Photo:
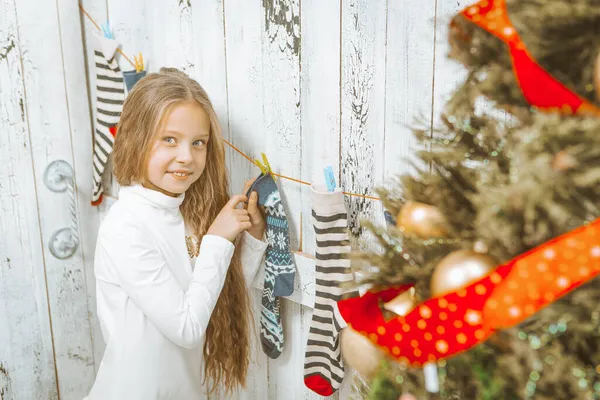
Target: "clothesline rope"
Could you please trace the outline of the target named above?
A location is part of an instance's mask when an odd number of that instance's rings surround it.
[[[240,150],[235,146],[227,140],[223,139],[225,143],[244,157],[253,164],[258,167],[258,164],[250,157]],[[279,174],[273,172],[272,174],[280,178],[296,182],[301,184],[310,186],[312,183],[304,181],[283,175]],[[358,197],[375,200],[381,200],[378,197],[365,195],[343,191],[344,196],[345,195]],[[101,31],[100,27],[79,2],[79,8],[84,14],[99,31]],[[130,60],[120,48],[117,48],[117,50],[135,69],[135,64]]]

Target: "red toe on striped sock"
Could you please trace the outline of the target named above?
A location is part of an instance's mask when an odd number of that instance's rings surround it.
[[[320,375],[314,375],[304,378],[305,385],[310,389],[318,394],[324,396],[328,396],[333,395],[334,391],[330,383],[324,378]]]
[[[93,206],[97,206],[101,204],[103,200],[103,194],[100,194],[100,196],[96,201],[92,201],[91,204]]]

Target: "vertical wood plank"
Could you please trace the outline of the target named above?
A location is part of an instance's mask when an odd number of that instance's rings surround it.
[[[97,41],[95,36],[102,36],[102,33],[82,11],[80,14],[86,70],[86,77],[88,88],[88,101],[91,115],[92,143],[94,139],[93,133],[96,122],[96,73],[94,53]],[[113,21],[109,19],[108,10],[108,0],[80,0],[79,2],[91,18],[100,26],[109,20],[111,31],[118,41],[121,39],[119,34],[115,32]],[[105,192],[109,195],[116,195],[118,192],[118,186],[113,175],[112,157],[110,156],[104,172],[102,180]],[[103,353],[104,345],[103,341],[96,340],[94,350],[96,355]],[[108,206],[105,201],[96,207],[100,216],[104,215],[108,210]],[[94,327],[95,337],[100,334],[98,321],[94,321]],[[118,54],[116,54],[117,60],[123,58]],[[92,166],[88,175],[92,177]]]
[[[259,157],[261,151],[266,151],[262,145],[267,139],[263,110],[263,84],[262,36],[264,20],[264,11],[259,1],[226,0],[224,4],[224,14],[226,57],[229,137],[233,144],[252,157]],[[256,330],[253,339],[252,363],[249,367],[246,391],[239,393],[239,399],[268,399],[268,362],[259,342],[260,328],[259,322],[261,306],[261,292],[253,288],[254,316]],[[232,188],[241,188],[247,178],[257,176],[260,171],[239,154],[230,152],[231,156],[230,160],[231,182]]]
[[[84,55],[86,67],[86,75],[88,87],[89,99],[89,105],[92,119],[90,120],[95,121],[96,116],[95,103],[96,94],[95,75],[94,46],[94,34],[101,34],[90,20],[82,12],[80,16],[82,27],[82,31],[81,36],[83,37]],[[108,14],[106,0],[79,0],[79,2],[93,19],[100,25],[107,20]],[[93,174],[90,169],[90,176]]]
[[[149,27],[147,14],[153,9],[151,2],[140,0],[130,0],[126,1],[110,0],[106,0],[107,14],[114,37],[120,43],[122,51],[133,61],[134,56],[141,52],[144,57],[144,62],[147,70],[150,66],[153,70],[158,67],[153,64],[152,60],[150,56],[153,44],[148,31]],[[121,71],[130,71],[136,69],[123,57],[119,54],[117,57]]]
[[[441,116],[444,111],[445,105],[454,91],[463,83],[467,76],[468,72],[467,68],[463,65],[456,61],[447,57],[450,50],[448,41],[449,35],[449,26],[452,18],[459,12],[473,3],[471,0],[459,0],[448,2],[437,0],[436,24],[434,92],[434,105],[433,126],[438,126],[441,122]],[[480,115],[486,114],[501,121],[510,122],[510,116],[505,111],[496,108],[493,102],[483,97],[479,97],[475,103],[475,112]]]
[[[193,41],[202,45],[194,46],[193,62],[194,67],[189,74],[196,79],[208,93],[219,120],[224,139],[230,140],[229,127],[229,117],[227,99],[227,80],[225,39],[224,10],[223,0],[204,0],[194,2],[191,9]],[[235,173],[231,168],[231,162],[234,152],[229,146],[225,145],[227,166],[231,174]],[[231,186],[230,190],[234,194],[239,193],[244,187]]]
[[[324,185],[323,168],[331,164],[339,186],[340,129],[340,1],[302,0],[301,7],[302,27],[301,50],[301,116],[303,160],[302,165],[302,180]],[[301,189],[304,200],[302,208],[303,216],[303,251],[309,254],[315,254],[315,237],[311,213],[310,188],[306,186]]]
[[[339,186],[340,132],[340,46],[341,26],[340,13],[341,5],[339,0],[325,2],[314,0],[301,0],[301,116],[303,157],[302,168],[302,180],[324,185],[323,168],[331,164]],[[302,205],[303,217],[303,252],[313,255],[316,249],[314,227],[313,229],[309,187],[303,187],[301,196],[304,200]],[[300,311],[301,325],[301,344],[305,353],[312,316],[312,309],[303,306]],[[329,398],[348,398],[347,387],[352,374],[348,366],[344,382],[339,391]],[[322,399],[324,398],[305,387],[303,399]],[[302,354],[302,364],[304,361],[304,354]]]
[[[300,120],[300,0],[262,0],[264,19],[262,36],[263,58],[263,106],[267,140],[263,142],[260,150],[266,153],[275,172],[292,177],[300,177],[303,160],[302,137]],[[278,179],[278,184],[287,215],[291,237],[291,246],[294,251],[298,248],[300,209],[302,211],[301,184],[285,179]]]
[[[308,390],[304,387],[303,378],[303,349],[301,333],[302,321],[300,317],[301,305],[281,298],[281,317],[284,330],[284,339],[285,341],[282,353],[276,360],[269,360],[269,399],[278,399],[282,398],[297,399],[304,398],[304,393]]]
[[[52,341],[52,336],[44,274],[44,262],[35,189],[36,179],[32,166],[32,151],[26,114],[28,105],[25,96],[19,37],[14,0],[3,0],[0,5],[0,94],[0,157],[5,165],[0,171],[0,238],[0,297],[0,379],[0,398],[7,400],[24,399],[56,399],[58,395]]]
[[[153,0],[151,8],[144,2],[149,12],[147,19],[147,30],[150,41],[149,59],[153,70],[157,71],[162,67],[175,67],[187,73],[193,73],[195,66],[194,48],[202,44],[194,42],[192,18],[192,2],[188,0],[177,0],[167,1]]]
[[[68,198],[67,193],[53,193],[43,184],[43,175],[48,163],[60,158],[73,165],[72,129],[70,125],[65,78],[58,12],[56,2],[42,2],[33,7],[23,2],[16,2],[19,35],[22,51],[27,118],[29,124],[35,180],[35,192],[38,198],[38,208],[46,270],[46,283],[48,292],[60,396],[62,400],[83,398],[92,382],[95,374],[86,288],[84,262],[80,246],[73,257],[63,261],[54,258],[48,250],[48,241],[54,231],[69,225]]]
[[[75,174],[78,191],[78,209],[80,246],[83,260],[85,280],[85,292],[88,303],[88,315],[92,328],[93,359],[96,372],[104,350],[104,345],[100,325],[96,315],[95,283],[93,265],[97,233],[99,226],[99,216],[97,208],[91,206],[93,187],[92,173],[93,133],[91,117],[89,108],[84,47],[82,42],[80,12],[77,3],[62,0],[58,2],[59,23],[62,47],[62,61],[64,69],[67,104]]]
[[[275,171],[291,177],[300,177],[303,160],[302,137],[300,121],[300,47],[301,33],[299,0],[263,0],[262,52],[263,64],[262,76],[263,90],[263,105],[267,139],[261,145]],[[292,396],[301,396],[305,389],[302,377],[303,363],[303,346],[300,335],[302,321],[300,317],[301,305],[281,298],[282,312],[281,318],[284,330],[284,345],[282,354],[276,360],[269,360],[269,398],[277,399]],[[299,219],[303,201],[301,184],[280,178],[278,184],[289,225],[291,250],[298,249],[300,223]]]
[[[387,63],[385,106],[385,174],[386,178],[411,172],[408,160],[417,160],[413,155],[416,150],[411,128],[423,125],[428,128],[431,123],[433,88],[435,10],[435,0],[411,0],[404,2],[388,2]]]
[[[82,28],[82,32],[86,70],[86,78],[89,96],[88,99],[92,124],[92,144],[94,140],[93,134],[96,121],[96,76],[94,52],[96,40],[95,35],[103,35],[83,12],[81,12],[80,16]],[[108,20],[107,0],[81,0],[77,3],[80,3],[92,19],[100,26]],[[110,156],[103,177],[103,185],[107,193],[113,194],[112,159]],[[107,211],[105,201],[97,207],[101,215]],[[92,169],[90,169],[89,176],[92,176]]]
[[[341,179],[344,190],[364,195],[372,194],[373,187],[382,184],[384,168],[384,108],[385,84],[386,13],[386,0],[349,0],[342,3],[341,104]],[[360,225],[360,220],[366,218],[376,221],[382,221],[383,217],[380,202],[358,197],[351,197],[348,202],[349,226],[354,238],[368,233]]]
[[[467,75],[467,69],[456,61],[452,60],[447,57],[449,50],[448,38],[450,21],[455,14],[473,2],[470,0],[459,0],[453,1],[437,0],[435,23],[436,27],[435,54],[434,89],[433,126],[435,126],[441,122],[440,117],[444,109],[444,106],[450,95],[464,80]]]
[[[388,1],[382,0],[374,1],[358,0],[342,1],[341,16],[341,96],[340,171],[343,190],[363,195],[374,195],[373,188],[383,183],[385,171],[386,105],[385,101],[386,89],[386,66],[387,24]],[[361,227],[361,219],[368,219],[378,223],[384,222],[381,202],[357,197],[346,197],[348,213],[349,228],[355,239],[360,237],[367,240],[365,247],[372,249],[376,247],[373,241],[368,244],[369,233]],[[341,398],[350,394],[353,374],[350,370],[345,384],[340,393]],[[360,248],[364,247],[362,242],[354,241]]]
[[[145,69],[150,72],[150,68],[154,67],[150,55],[153,43],[150,39],[148,32],[149,26],[147,14],[151,12],[154,8],[150,2],[141,0],[120,1],[114,0],[106,0],[107,15],[113,35],[119,44],[122,51],[131,61],[134,61],[134,57],[141,52],[144,58]],[[112,161],[112,157],[109,157],[109,162],[104,173],[104,179],[105,189],[111,196],[118,197],[119,186],[117,181],[113,174],[114,168]],[[122,71],[133,71],[135,69],[125,57],[117,53],[115,56]],[[99,207],[102,213],[108,212],[108,204],[104,201]],[[91,79],[95,82],[95,74],[92,74]],[[95,102],[95,98],[91,100]]]
[[[250,340],[251,358],[245,387],[237,390],[232,399],[239,400],[250,400],[256,398],[263,398],[267,399],[268,383],[268,362],[262,350],[260,342],[260,321],[261,301],[262,291],[255,289],[250,289],[250,294],[252,313]],[[254,397],[258,394],[263,394],[265,397]],[[225,397],[220,397],[220,399],[225,399]]]

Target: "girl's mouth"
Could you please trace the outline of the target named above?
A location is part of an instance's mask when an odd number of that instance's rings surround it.
[[[167,172],[170,174],[176,179],[180,180],[184,180],[188,178],[191,174],[192,173],[184,172]]]

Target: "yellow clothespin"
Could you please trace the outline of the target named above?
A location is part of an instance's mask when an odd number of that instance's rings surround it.
[[[144,62],[142,53],[140,51],[139,56],[134,55],[134,60],[135,64],[136,72],[140,72],[144,70]]]
[[[255,159],[255,161],[263,174],[270,174],[273,178],[274,180],[274,176],[271,167],[265,154],[261,153],[263,161],[263,163],[261,163],[261,161],[257,159]]]

